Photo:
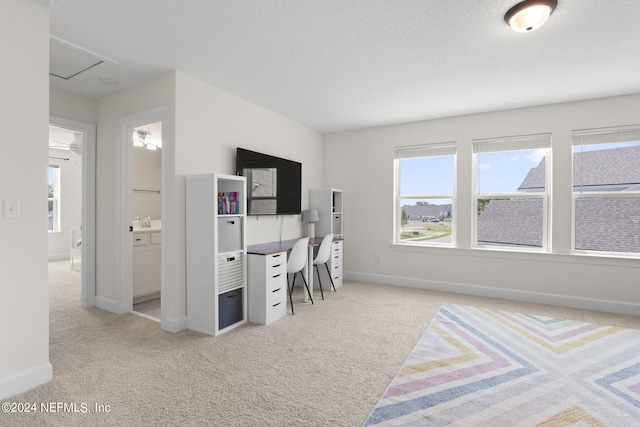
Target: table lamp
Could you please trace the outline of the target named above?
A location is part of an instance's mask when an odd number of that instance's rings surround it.
[[[308,223],[307,230],[308,237],[313,238],[315,237],[315,227],[314,223],[319,221],[319,217],[317,209],[312,209],[308,210],[304,210],[302,213],[302,221]]]

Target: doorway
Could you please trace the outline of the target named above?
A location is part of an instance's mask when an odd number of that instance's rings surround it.
[[[96,130],[95,125],[52,116],[50,120],[49,139],[49,260],[68,259],[69,268],[80,271],[81,306],[86,307],[95,307],[96,286],[95,281],[95,170]]]
[[[163,263],[165,250],[165,234],[163,221],[165,209],[164,178],[166,161],[165,150],[162,146],[162,141],[166,140],[165,121],[165,107],[159,107],[122,117],[116,122],[119,133],[119,141],[117,145],[116,171],[118,194],[116,202],[117,227],[116,240],[116,272],[118,279],[116,287],[117,313],[138,313],[133,304],[154,301],[160,306],[150,317],[164,323],[165,314],[163,308],[165,302],[162,297],[165,293],[165,268]]]

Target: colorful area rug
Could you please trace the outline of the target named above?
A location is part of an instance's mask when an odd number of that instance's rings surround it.
[[[608,326],[444,304],[368,418],[364,425],[443,426],[640,426],[640,330]]]

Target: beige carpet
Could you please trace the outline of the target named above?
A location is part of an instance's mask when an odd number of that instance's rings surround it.
[[[414,289],[348,281],[335,293],[327,293],[325,301],[318,300],[315,305],[301,303],[302,294],[294,295],[296,312],[267,326],[248,324],[216,338],[189,331],[173,334],[161,331],[158,323],[135,315],[114,315],[98,309],[80,308],[79,273],[68,268],[68,262],[50,263],[50,360],[55,371],[52,382],[7,400],[17,402],[56,402],[84,404],[92,411],[95,404],[109,406],[110,413],[50,413],[0,414],[0,424],[13,426],[134,425],[283,426],[361,426],[443,302],[476,306],[636,328],[640,327],[640,318],[433,292]]]

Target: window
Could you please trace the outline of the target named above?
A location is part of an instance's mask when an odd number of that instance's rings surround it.
[[[586,252],[640,254],[640,125],[623,127],[580,130],[573,132],[573,203],[574,213],[573,248],[575,252]]]
[[[60,231],[59,204],[59,166],[50,165],[48,169],[48,230],[51,232]]]
[[[455,173],[456,143],[450,143],[399,147],[395,149],[395,217],[394,242],[433,245],[452,245],[454,238],[453,218],[455,210]]]
[[[545,163],[549,161],[551,134],[540,134],[524,136],[474,140],[473,147],[476,175],[475,206],[475,243],[477,247],[500,247],[547,250],[548,240],[549,168],[545,168]]]

